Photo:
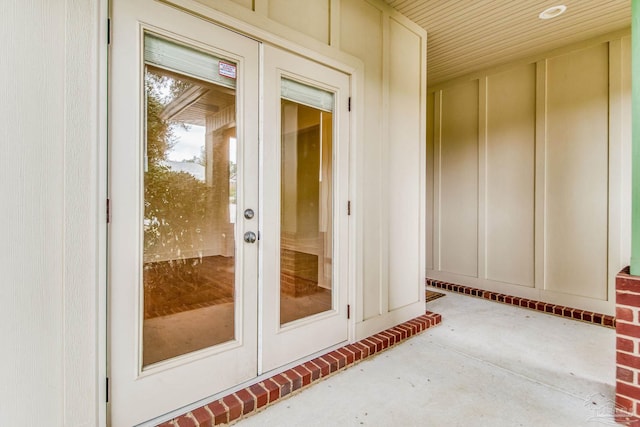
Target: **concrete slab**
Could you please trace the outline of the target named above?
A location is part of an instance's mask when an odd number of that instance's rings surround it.
[[[582,426],[615,425],[612,420],[615,377],[615,330],[574,321],[471,297],[448,293],[446,297],[428,303],[428,309],[443,315],[443,324],[363,362],[237,423],[240,427],[263,426],[507,426]]]

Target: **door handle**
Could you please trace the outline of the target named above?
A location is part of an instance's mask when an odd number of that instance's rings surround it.
[[[255,243],[255,242],[257,238],[255,233],[251,231],[247,231],[249,232],[245,232],[244,237],[244,241],[248,243]]]

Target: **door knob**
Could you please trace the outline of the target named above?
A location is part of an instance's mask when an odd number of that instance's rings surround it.
[[[248,243],[253,243],[255,242],[257,238],[255,233],[251,231],[247,231],[249,232],[245,232],[244,237],[244,241]]]
[[[249,208],[244,211],[244,216],[245,218],[250,220],[251,219],[254,217],[254,212],[253,210]]]

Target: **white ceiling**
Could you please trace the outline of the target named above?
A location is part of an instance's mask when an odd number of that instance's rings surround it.
[[[629,27],[631,22],[631,0],[407,0],[384,0],[401,13],[427,30],[428,34],[428,82],[430,86],[485,68],[533,56],[557,48]],[[538,19],[539,13],[548,8],[560,4],[568,6],[566,12],[560,16],[549,20]]]

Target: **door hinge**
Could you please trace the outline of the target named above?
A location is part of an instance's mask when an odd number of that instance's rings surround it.
[[[109,403],[109,377],[106,377],[106,398],[106,403]]]
[[[347,319],[350,319],[350,305],[347,305]]]
[[[111,20],[109,17],[107,20],[107,45],[110,45],[111,43]]]
[[[106,202],[106,221],[108,225],[110,222],[110,199],[107,199]]]
[[[351,201],[348,201],[347,206],[347,215],[351,216]]]
[[[348,100],[348,111],[351,111],[351,97],[349,97]]]

